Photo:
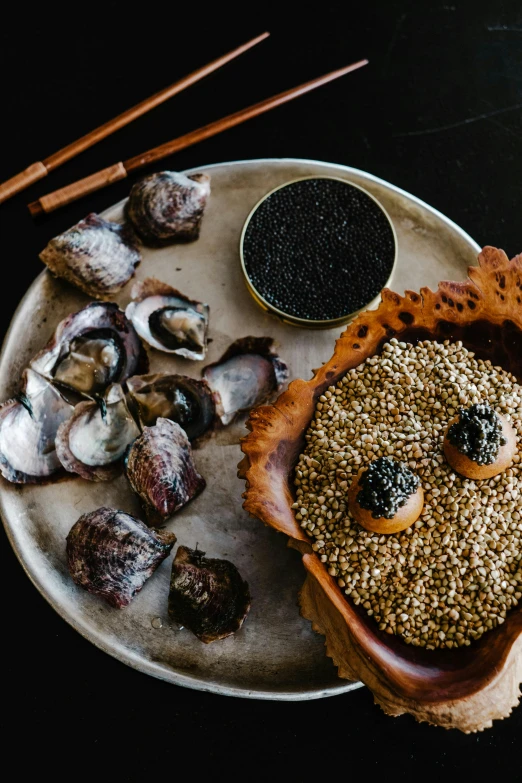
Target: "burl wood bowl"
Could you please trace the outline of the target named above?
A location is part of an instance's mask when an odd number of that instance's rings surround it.
[[[333,357],[318,370],[310,381],[295,380],[273,405],[264,405],[252,411],[247,426],[251,432],[241,441],[244,456],[239,466],[239,476],[246,480],[244,508],[261,521],[289,537],[289,544],[300,550],[307,577],[299,597],[302,616],[312,621],[313,628],[326,636],[326,654],[331,657],[341,678],[361,681],[370,688],[377,703],[391,716],[409,712],[418,720],[468,732],[481,730],[509,715],[519,701],[522,676],[522,604],[510,611],[504,624],[488,632],[468,647],[428,651],[408,646],[402,640],[379,631],[376,622],[347,598],[311,548],[311,542],[294,517],[293,471],[305,442],[305,433],[314,414],[317,398],[351,369],[379,351],[383,344],[393,336],[413,343],[423,340],[461,340],[465,347],[514,374],[522,383],[522,254],[510,261],[503,251],[487,246],[478,257],[479,266],[470,268],[467,282],[441,282],[436,293],[425,287],[420,292],[406,291],[404,298],[385,288],[378,310],[364,312],[350,324],[336,343]]]

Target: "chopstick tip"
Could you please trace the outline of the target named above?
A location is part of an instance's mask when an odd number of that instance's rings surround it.
[[[43,214],[44,210],[39,199],[27,205],[30,213],[33,218],[35,218]]]

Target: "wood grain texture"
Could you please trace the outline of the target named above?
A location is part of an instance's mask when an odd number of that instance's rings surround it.
[[[265,32],[260,35],[196,70],[117,116],[44,160],[45,167],[50,171],[59,166],[118,130],[171,98],[207,76],[267,38],[269,33]]]
[[[53,211],[97,190],[105,187],[131,172],[158,161],[170,155],[200,142],[309,92],[367,64],[368,60],[361,60],[324,75],[234,113],[179,137],[139,155],[126,160],[42,197],[37,201],[28,205],[30,212],[34,216]]]
[[[28,166],[25,170],[14,176],[0,185],[0,203],[2,203],[24,189],[28,187],[35,182],[48,175],[48,170],[43,162],[38,162]]]
[[[132,171],[143,166],[156,162],[175,152],[179,151],[222,132],[270,110],[362,67],[367,64],[368,60],[361,60],[278,94],[188,133],[180,137],[139,155],[129,159],[124,162],[126,169]]]
[[[41,162],[34,163],[22,172],[0,185],[0,203],[13,196],[61,165],[151,110],[210,74],[267,38],[269,33],[265,32],[186,76],[127,110],[49,156]],[[36,204],[30,204],[30,210],[33,215],[51,211],[51,209],[39,208]],[[85,191],[81,194],[93,193],[93,189]],[[53,194],[44,197],[47,201]],[[57,209],[61,202],[52,208]]]
[[[303,553],[303,562],[309,575],[301,596],[302,612],[326,638],[327,651],[338,667],[340,677],[359,678],[373,691],[375,699],[388,714],[411,713],[416,719],[467,732],[485,729],[496,719],[506,717],[519,700],[522,677],[522,605],[510,611],[504,624],[489,632],[468,648],[430,651],[410,647],[399,639],[379,631],[374,621],[344,596],[315,553],[311,552],[291,508],[293,500],[292,474],[319,396],[349,370],[380,350],[381,345],[393,336],[412,342],[427,339],[461,341],[481,359],[490,359],[522,380],[522,254],[510,260],[502,250],[486,246],[478,258],[479,266],[469,268],[469,279],[463,283],[441,282],[436,292],[424,287],[420,293],[406,291],[404,298],[385,288],[379,309],[365,312],[351,323],[336,343],[333,357],[319,369],[310,381],[295,380],[273,405],[255,409],[246,425],[251,433],[241,440],[245,456],[239,466],[239,476],[245,479],[244,508],[268,525],[290,537],[293,545]]]
[[[33,218],[41,214],[52,212],[59,208],[68,204],[85,195],[87,195],[115,182],[127,177],[127,172],[123,164],[120,162],[78,181],[48,194],[29,204],[29,210]]]

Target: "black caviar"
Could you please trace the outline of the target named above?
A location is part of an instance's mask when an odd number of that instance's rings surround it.
[[[500,447],[508,443],[502,432],[502,423],[498,415],[487,403],[471,405],[468,409],[460,409],[458,421],[448,429],[448,439],[460,452],[479,465],[490,465],[497,459]]]
[[[387,217],[376,201],[349,183],[331,179],[314,178],[291,183],[275,191],[261,203],[250,219],[243,241],[243,255],[246,273],[256,292],[271,305],[288,315],[307,320],[329,320],[347,316],[370,303],[386,284],[392,272],[395,256],[395,238]]]
[[[381,457],[372,462],[359,479],[360,490],[357,496],[357,501],[361,508],[371,511],[374,518],[393,518],[397,512],[417,490],[420,482],[419,477],[415,474],[403,463],[391,457]]]

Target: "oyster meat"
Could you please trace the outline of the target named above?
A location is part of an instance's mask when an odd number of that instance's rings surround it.
[[[127,606],[170,552],[176,540],[175,534],[162,530],[152,530],[140,520],[122,511],[107,507],[103,507],[79,517],[67,536],[66,547],[69,571],[75,583],[89,592],[101,597],[114,607],[121,608]]]
[[[128,224],[121,225],[104,219],[95,213],[91,213],[85,219],[58,236],[52,239],[40,254],[40,258],[54,275],[65,279],[92,297],[104,299],[121,290],[134,274],[136,267],[142,259],[132,230]]]
[[[204,643],[209,643],[229,636],[240,629],[250,609],[251,601],[248,583],[244,581],[236,567],[229,560],[205,558],[205,552],[179,546],[172,567],[169,598],[169,615],[176,622],[188,628]]]
[[[288,366],[272,351],[273,339],[266,337],[248,337],[235,340],[218,362],[206,366],[203,371],[203,376],[216,396],[216,408],[222,423],[226,425],[230,423],[238,412],[246,410],[269,399],[272,394],[280,390],[288,377]]]
[[[53,385],[36,373],[29,369],[24,372],[22,393],[17,397],[0,405],[0,473],[9,481],[15,483],[42,483],[48,481],[58,473],[62,468],[55,449],[55,439],[58,427],[72,415],[73,408]]]
[[[162,245],[177,241],[192,241],[198,239],[201,221],[210,191],[210,177],[202,173],[186,176],[182,173],[164,171],[144,177],[132,186],[127,204],[127,215],[135,230],[147,245]]]
[[[133,301],[127,306],[126,313],[127,317],[133,324],[140,337],[150,345],[158,350],[179,355],[189,359],[198,360],[204,359],[206,354],[209,313],[208,305],[188,298],[172,287],[153,278],[149,278],[134,285],[131,294]]]
[[[103,398],[96,401],[82,402],[75,407],[73,415],[60,426],[56,439],[56,450],[59,460],[67,471],[76,473],[86,479],[96,481],[111,480],[122,471],[122,459],[128,446],[139,436],[140,431],[128,408],[122,388],[119,384],[113,384],[107,390]]]
[[[143,501],[148,518],[152,523],[159,519],[165,519],[172,515],[202,491],[206,485],[204,478],[198,473],[193,461],[190,443],[184,430],[176,423],[164,418],[159,418],[153,427],[145,427],[142,434],[130,447],[125,460],[125,473],[133,489]]]
[[[112,383],[119,383],[133,374],[148,371],[148,359],[134,327],[115,303],[93,302],[81,310],[70,315],[58,324],[53,337],[47,345],[30,363],[30,367],[44,377],[89,397],[100,394]]]
[[[154,426],[159,416],[174,421],[184,429],[190,440],[196,439],[213,425],[215,416],[215,405],[213,395],[206,381],[194,379],[184,375],[152,374],[143,376],[135,376],[127,380],[126,384],[136,415],[142,426]]]

